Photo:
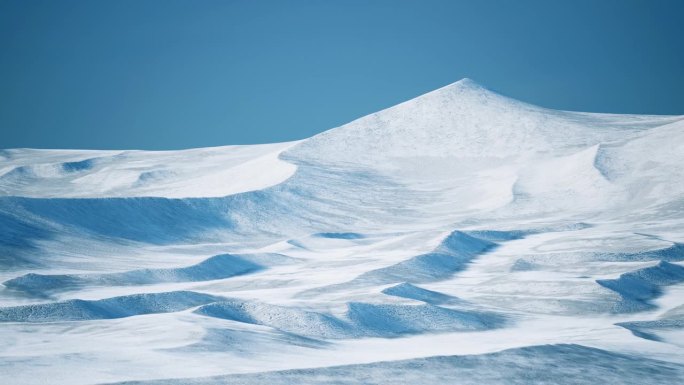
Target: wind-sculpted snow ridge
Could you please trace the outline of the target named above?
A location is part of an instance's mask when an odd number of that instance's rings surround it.
[[[347,315],[352,322],[360,328],[367,335],[379,337],[388,337],[429,332],[470,331],[486,330],[501,327],[505,322],[504,317],[493,313],[454,310],[428,304],[420,305],[383,305],[364,303],[350,303]]]
[[[396,221],[400,218],[409,218],[419,214],[411,208],[398,208],[387,203],[398,197],[411,200],[416,194],[402,189],[402,185],[369,171],[343,169],[335,170],[311,166],[301,168],[295,175],[281,184],[261,190],[236,194],[221,198],[200,198],[172,199],[152,197],[120,198],[49,199],[16,197],[0,197],[0,214],[7,213],[7,220],[1,220],[0,225],[7,226],[13,231],[23,231],[18,236],[24,241],[19,245],[13,245],[13,254],[22,255],[24,249],[37,241],[54,238],[56,233],[77,233],[86,236],[104,237],[127,241],[161,244],[233,241],[245,242],[246,237],[267,244],[283,237],[292,238],[317,232],[322,228],[361,227],[379,220]],[[38,231],[19,225],[27,216],[40,219],[31,223]],[[349,196],[342,202],[336,202],[341,191]],[[352,217],[345,212],[355,212]]]
[[[330,339],[372,337],[382,337],[387,338],[410,334],[485,330],[504,326],[505,318],[498,314],[483,312],[455,310],[431,305],[383,305],[353,302],[348,304],[348,310],[344,318],[337,318],[331,315],[266,304],[234,300],[214,303],[200,307],[195,312],[202,315],[250,324],[268,326],[283,332],[311,338]]]
[[[383,290],[383,294],[412,299],[434,305],[453,303],[459,303],[458,299],[448,295],[418,287],[409,283],[402,283]]]
[[[495,248],[498,244],[490,241],[472,236],[464,232],[456,230],[452,232],[441,241],[439,245],[430,252],[414,256],[391,265],[367,271],[346,282],[315,288],[299,293],[299,297],[312,297],[326,292],[347,290],[351,288],[384,285],[395,283],[423,283],[444,280],[465,269],[474,259]],[[513,239],[523,235],[513,232],[507,235],[505,231],[482,231],[483,236],[507,239]]]
[[[442,356],[409,360],[322,368],[300,369],[285,371],[174,380],[170,379],[147,381],[122,382],[118,385],[155,385],[168,384],[209,385],[228,384],[232,385],[267,384],[279,385],[300,383],[315,384],[371,384],[378,385],[403,383],[410,384],[440,385],[446,383],[469,385],[492,384],[550,384],[561,383],[594,385],[599,378],[603,383],[633,385],[649,384],[666,385],[677,383],[684,377],[684,366],[663,361],[616,353],[578,345],[545,345],[512,349],[484,355]]]
[[[419,255],[391,266],[367,272],[357,278],[356,282],[371,282],[375,284],[381,284],[401,282],[420,283],[429,282],[447,278],[459,271],[464,270],[469,262],[476,257],[494,248],[497,244],[478,238],[474,237],[460,231],[454,231],[442,241],[438,247],[429,253]]]
[[[280,306],[235,300],[214,303],[200,307],[196,312],[202,315],[251,324],[268,326],[283,332],[314,338],[328,339],[333,338],[349,338],[358,336],[351,325],[330,315]]]
[[[663,261],[654,266],[623,274],[617,279],[609,279],[597,280],[597,283],[620,294],[623,300],[616,304],[614,311],[621,312],[639,311],[654,307],[649,301],[656,298],[662,294],[662,287],[668,286],[684,282],[684,267]]]
[[[263,259],[288,259],[280,255],[241,255],[223,254],[211,257],[197,264],[188,267],[172,268],[142,269],[117,273],[45,275],[31,273],[3,282],[4,287],[38,295],[56,291],[73,290],[79,287],[88,286],[117,286],[146,285],[162,283],[207,281],[227,278],[259,271],[267,267],[254,262]]]
[[[549,110],[511,99],[466,79],[298,142],[249,146],[228,146],[176,151],[0,150],[0,324],[0,383],[89,385],[110,382],[159,380],[163,383],[480,383],[617,383],[660,384],[684,383],[684,266],[684,116],[622,115]]]
[[[60,302],[0,308],[0,322],[44,322],[77,321],[112,319],[157,313],[176,312],[220,300],[221,298],[214,296],[200,293],[185,291],[173,292],[138,294],[116,297],[99,300],[71,300]]]

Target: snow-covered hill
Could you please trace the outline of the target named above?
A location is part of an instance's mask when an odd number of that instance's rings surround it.
[[[600,114],[550,110],[512,100],[466,79],[299,142],[158,152],[8,149],[0,154],[0,382],[89,384],[130,381],[165,383],[587,383],[679,383],[684,376],[684,117]]]

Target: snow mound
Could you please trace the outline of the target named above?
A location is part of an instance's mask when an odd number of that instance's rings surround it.
[[[69,290],[82,286],[117,286],[144,285],[161,283],[206,281],[223,279],[258,271],[267,268],[251,260],[259,256],[223,254],[214,256],[192,266],[175,268],[142,269],[118,273],[88,274],[43,275],[31,273],[3,282],[4,287],[35,294],[43,294],[54,291]]]
[[[576,153],[565,156],[552,158],[523,167],[519,172],[518,177],[513,187],[513,205],[531,205],[536,210],[546,210],[550,211],[565,210],[584,210],[599,207],[603,208],[620,202],[623,192],[620,188],[610,183],[598,169],[594,166],[599,145],[595,145]]]
[[[649,309],[655,307],[649,302],[653,299],[656,298],[662,294],[662,287],[684,282],[684,267],[664,261],[654,266],[623,274],[617,279],[609,279],[597,280],[596,282],[605,287],[616,292],[622,297],[622,301],[615,305],[614,311],[619,312],[629,312]]]
[[[369,336],[384,337],[390,337],[408,334],[445,332],[486,330],[500,327],[504,325],[505,321],[504,317],[493,313],[455,310],[431,305],[389,305],[352,302],[348,306],[347,317],[359,328]]]
[[[208,304],[197,309],[195,313],[206,316],[250,324],[267,326],[282,332],[317,339],[329,339],[375,337],[392,337],[409,334],[484,330],[500,327],[506,322],[503,316],[494,313],[456,310],[430,305],[385,305],[353,302],[349,303],[345,320],[329,314],[307,311],[296,308],[280,306],[250,301],[231,300]]]
[[[616,323],[615,325],[623,327],[631,331],[635,336],[649,340],[664,342],[671,342],[659,335],[660,333],[672,331],[680,331],[684,330],[684,305],[680,305],[659,316],[658,319],[645,321],[633,321]]]
[[[90,158],[78,161],[65,162],[61,164],[62,169],[66,172],[80,172],[92,169],[96,164],[99,158]]]
[[[74,299],[60,302],[0,308],[0,322],[29,322],[33,323],[48,322],[95,320],[121,318],[147,314],[177,312],[205,304],[218,301],[222,298],[206,294],[188,291],[136,294],[97,300],[86,300]]]
[[[381,293],[388,295],[421,301],[433,305],[445,304],[459,301],[457,298],[441,293],[429,290],[407,283],[403,283],[384,289]]]
[[[634,139],[602,145],[597,156],[596,167],[613,185],[619,185],[627,194],[628,210],[641,210],[643,215],[650,220],[662,221],[680,218],[684,192],[684,186],[680,181],[684,179],[684,154],[681,150],[681,143],[684,143],[684,120],[680,116],[678,121],[648,130]]]
[[[235,300],[214,303],[200,307],[195,312],[202,315],[245,323],[267,326],[283,332],[313,338],[333,339],[338,338],[348,338],[355,335],[354,331],[350,325],[330,315],[281,306],[255,302]]]
[[[665,340],[658,336],[658,332],[673,330],[684,330],[684,319],[659,319],[661,320],[641,321],[637,321],[616,323],[616,325],[629,330],[635,336],[649,340],[662,342]]]
[[[472,236],[460,231],[454,231],[442,241],[440,245],[430,253],[419,255],[390,266],[367,272],[358,277],[355,281],[382,284],[398,282],[419,283],[430,282],[445,279],[464,269],[471,260],[484,253],[493,249],[497,245],[492,242]]]

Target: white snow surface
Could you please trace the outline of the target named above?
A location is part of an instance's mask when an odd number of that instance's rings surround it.
[[[4,196],[18,196],[42,198],[68,198],[141,197],[145,196],[175,198],[198,197],[220,197],[248,191],[259,190],[279,183],[290,177],[296,170],[295,166],[279,159],[279,154],[297,142],[258,145],[228,146],[171,151],[121,151],[8,149],[2,153],[0,171],[0,193]]]
[[[171,383],[176,384],[337,384],[456,383],[503,384],[684,383],[684,116],[615,115],[550,110],[509,99],[466,79],[299,142],[170,151],[110,151],[7,149],[0,156],[0,383],[29,384]]]

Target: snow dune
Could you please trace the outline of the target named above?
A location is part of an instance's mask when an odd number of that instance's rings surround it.
[[[79,287],[91,285],[104,286],[148,285],[153,284],[175,282],[191,282],[217,280],[250,273],[263,269],[267,267],[254,261],[281,259],[288,259],[279,255],[241,255],[223,254],[211,257],[197,264],[191,266],[174,268],[151,268],[115,273],[46,275],[31,273],[3,282],[4,287],[35,294],[43,294],[56,291],[73,290]]]
[[[373,337],[393,337],[409,334],[483,330],[501,327],[505,321],[503,316],[492,313],[454,310],[426,304],[422,305],[387,305],[353,302],[347,304],[348,309],[344,318],[337,318],[329,314],[319,313],[260,303],[239,301],[224,301],[203,306],[196,310],[198,314],[240,322],[271,327],[280,331],[305,337],[321,339],[331,339]]]
[[[663,287],[673,285],[679,283],[684,282],[684,267],[679,265],[661,261],[657,265],[622,274],[618,279],[611,279],[597,280],[597,283],[620,294],[622,301],[616,307],[615,311],[639,311],[653,306],[649,301],[661,295]]]
[[[407,283],[402,283],[383,290],[382,293],[384,294],[416,300],[430,304],[436,305],[459,301],[455,298],[445,294],[429,290]]]
[[[406,281],[416,283],[428,282],[446,278],[458,271],[465,269],[467,264],[479,255],[495,247],[494,243],[473,237],[460,231],[454,231],[442,241],[440,245],[430,253],[419,255],[391,266],[367,272],[357,278],[357,282],[371,282],[380,284]]]
[[[176,312],[204,304],[220,300],[220,298],[205,294],[193,292],[168,292],[166,293],[156,293],[136,294],[99,300],[70,300],[66,301],[4,308],[0,309],[0,322],[50,322],[112,319],[157,313]]]

